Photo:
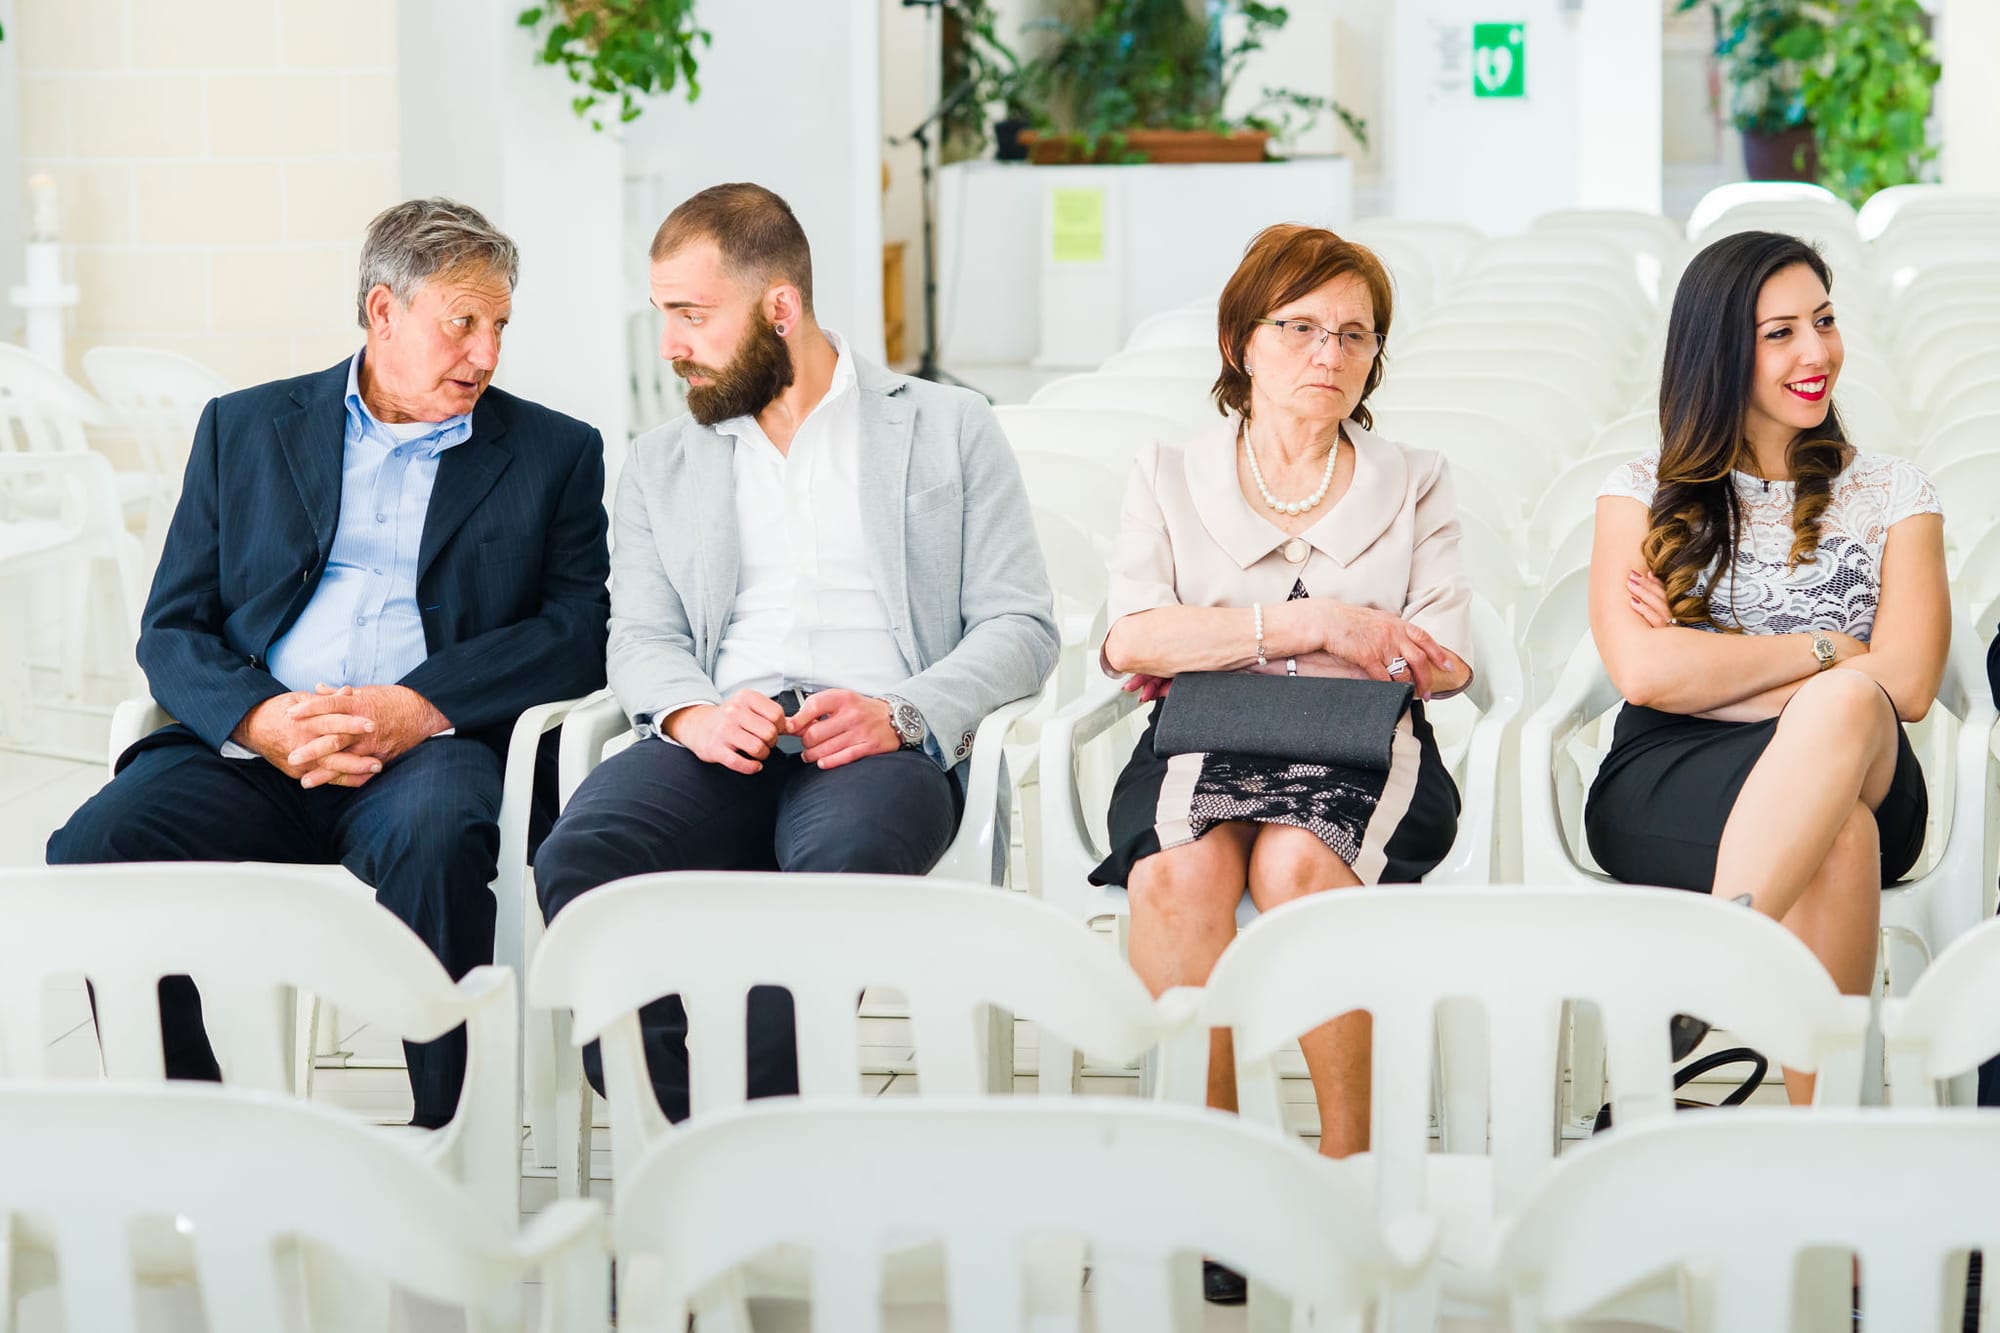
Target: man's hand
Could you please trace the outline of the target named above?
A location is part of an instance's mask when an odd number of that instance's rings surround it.
[[[901,739],[892,722],[890,705],[883,700],[837,689],[810,694],[795,715],[786,720],[786,730],[804,741],[802,761],[830,770],[872,755],[893,752],[901,747]]]
[[[435,734],[450,728],[450,721],[419,693],[402,685],[343,686],[337,690],[321,683],[313,694],[293,703],[285,714],[290,720],[322,729],[286,755],[287,764],[307,768],[300,781],[307,788],[323,785],[359,787],[386,765]]]
[[[676,710],[665,721],[662,728],[674,740],[695,754],[700,759],[748,775],[761,771],[762,763],[787,721],[780,705],[771,698],[743,689],[721,705],[694,705]]]
[[[268,698],[248,712],[232,734],[232,738],[293,778],[302,781],[317,770],[339,773],[356,780],[346,785],[357,785],[381,770],[382,760],[348,752],[355,743],[371,738],[376,725],[372,719],[348,713],[335,713],[300,720],[292,715],[292,710],[315,697],[303,692],[290,692]],[[307,746],[319,747],[315,759],[294,759]]]

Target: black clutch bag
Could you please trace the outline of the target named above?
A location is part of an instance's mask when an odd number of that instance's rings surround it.
[[[1413,685],[1402,682],[1230,672],[1191,672],[1175,676],[1155,728],[1154,747],[1157,753],[1224,752],[1385,772],[1391,767],[1394,730],[1413,696]]]

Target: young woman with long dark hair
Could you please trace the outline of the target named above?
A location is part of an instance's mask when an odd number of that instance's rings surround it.
[[[1861,452],[1846,437],[1833,402],[1843,355],[1826,264],[1805,241],[1758,231],[1731,236],[1704,249],[1685,270],[1671,312],[1660,396],[1661,449],[1618,468],[1598,498],[1590,587],[1591,630],[1611,678],[1627,702],[1584,811],[1590,848],[1615,878],[1746,898],[1806,942],[1846,994],[1867,994],[1876,957],[1880,891],[1915,864],[1927,817],[1923,777],[1901,727],[1926,715],[1941,679],[1951,630],[1940,508],[1930,481],[1907,459]],[[1788,1072],[1785,1087],[1794,1102],[1810,1100],[1812,1079]]]

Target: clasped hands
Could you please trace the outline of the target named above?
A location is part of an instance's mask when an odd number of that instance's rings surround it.
[[[862,758],[899,749],[902,741],[892,722],[890,706],[882,700],[847,690],[833,689],[808,694],[797,714],[787,717],[777,701],[746,688],[719,705],[693,705],[673,712],[663,726],[670,737],[701,759],[747,775],[758,773],[780,735],[797,736],[805,744],[800,759],[822,769],[834,769]]]
[[[1357,676],[1380,681],[1410,682],[1418,699],[1432,698],[1434,674],[1454,675],[1461,669],[1459,660],[1416,623],[1371,607],[1341,603],[1328,599],[1312,599],[1288,605],[1307,608],[1313,616],[1318,647],[1304,653],[1274,654],[1272,665],[1283,671],[1282,657],[1291,656],[1304,674]],[[1136,673],[1123,682],[1123,690],[1137,692],[1143,704],[1167,696],[1172,678]],[[1390,667],[1400,661],[1403,668],[1392,673]],[[1275,608],[1267,605],[1264,612],[1269,617]]]
[[[402,685],[343,686],[337,689],[321,683],[313,692],[294,691],[271,697],[253,708],[238,726],[233,738],[309,789],[324,785],[358,788],[376,776],[388,764],[424,740],[451,727],[449,720],[418,692]]]

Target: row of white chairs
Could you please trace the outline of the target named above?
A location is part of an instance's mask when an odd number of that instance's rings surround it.
[[[1119,1188],[1032,1128],[1034,1112],[988,1102],[965,1109],[969,1131],[920,1130],[925,1113],[890,1111],[878,1132],[889,1158],[845,1153],[813,1127],[857,1094],[855,997],[864,984],[891,984],[909,1000],[923,1108],[985,1088],[983,1009],[1008,1009],[1111,1060],[1158,1051],[1160,1096],[1197,1101],[1206,1084],[1207,1030],[1234,1030],[1236,1072],[1246,1120],[1282,1133],[1277,1054],[1298,1035],[1353,1008],[1374,1014],[1373,1152],[1346,1166],[1354,1191],[1348,1216],[1387,1240],[1415,1282],[1396,1303],[1428,1328],[1428,1312],[1491,1311],[1496,1259],[1568,1175],[1610,1147],[1558,1160],[1555,1121],[1560,1010],[1587,1001],[1601,1015],[1618,1129],[1612,1143],[1673,1117],[1667,1019],[1691,1011],[1819,1082],[1815,1111],[1775,1117],[1766,1134],[1864,1135],[1869,1115],[1821,1120],[1864,1098],[1871,1040],[1886,1048],[1890,1094],[1899,1107],[1934,1106],[1938,1087],[2000,1049],[2000,925],[1986,925],[1939,958],[1907,999],[1873,1005],[1836,994],[1829,978],[1799,941],[1761,916],[1665,889],[1422,887],[1347,890],[1303,901],[1243,930],[1201,989],[1171,992],[1154,1003],[1111,951],[1059,910],[979,885],[849,876],[647,875],[594,892],[553,924],[527,985],[537,1004],[575,1012],[574,1040],[603,1041],[611,1085],[621,1254],[707,1253],[715,1267],[665,1285],[669,1310],[705,1291],[710,1306],[798,1289],[797,1273],[723,1282],[754,1250],[723,1238],[793,1215],[762,1186],[793,1183],[828,1208],[864,1211],[885,1196],[850,1174],[861,1160],[900,1165],[875,1180],[962,1181],[1005,1173],[1015,1205],[1124,1211],[1150,1188],[1232,1178],[1233,1157],[1185,1140],[1176,1170]],[[123,1083],[158,1083],[157,1031],[146,1032],[152,990],[161,976],[190,973],[230,1016],[218,1029],[218,1053],[230,1082],[275,1099],[286,1092],[283,1023],[262,1017],[285,992],[318,988],[411,1040],[470,1019],[482,1053],[461,1117],[477,1124],[507,1050],[508,1005],[490,997],[513,981],[501,968],[453,986],[386,913],[353,911],[350,897],[318,877],[248,867],[105,867],[12,872],[10,1037],[52,973],[83,972],[96,990],[107,1072]],[[114,1134],[108,1117],[145,1104],[134,1094],[36,1091],[36,1069],[12,1062],[1,1096],[62,1104],[80,1145],[50,1176],[70,1187],[64,1216],[74,1216],[75,1173],[110,1144],[125,1197],[155,1208],[198,1175],[212,1199],[258,1200],[230,1228],[332,1228],[369,1213],[371,1199],[429,1200],[406,1208],[418,1228],[448,1221],[417,1253],[466,1244],[486,1257],[488,1282],[519,1275],[524,1262],[585,1254],[589,1215],[563,1209],[509,1243],[512,1204],[484,1187],[515,1182],[497,1140],[476,1161],[451,1159],[426,1138],[377,1132],[389,1147],[336,1144],[335,1116],[222,1110],[232,1139],[274,1152],[288,1141],[313,1165],[253,1171],[217,1195],[215,1165],[230,1155],[188,1149],[210,1141],[171,1095],[154,1130]],[[757,984],[784,984],[798,1005],[802,1106],[783,1113],[793,1147],[727,1150],[741,1102],[743,998]],[[683,994],[690,1018],[694,1120],[673,1130],[651,1116],[637,1008],[663,992]],[[1485,1084],[1441,1089],[1447,1122],[1491,1098],[1476,1122],[1455,1124],[1443,1152],[1428,1152],[1434,1025],[1469,996],[1483,1010],[1483,1048],[1447,1075]],[[1916,1180],[1927,1198],[1947,1189],[1938,1159],[1818,1160],[1830,1194],[1843,1176]],[[650,1307],[658,1279],[634,1256],[622,1268],[621,1322]],[[989,1188],[937,1195],[943,1229],[986,1215]],[[280,947],[249,953],[216,945],[249,911]],[[974,1151],[981,1125],[1015,1119],[1023,1137],[997,1158]],[[107,1256],[115,1226],[56,1228],[59,1241]],[[206,1249],[200,1209],[166,1210],[194,1218],[198,1270],[248,1250]],[[1203,1243],[1260,1276],[1264,1246]],[[144,1266],[155,1279],[185,1273],[189,1259],[169,1249]],[[450,1206],[419,1177],[441,1176],[469,1190]],[[6,1185],[41,1168],[0,1170],[0,1208],[21,1207]],[[208,1092],[174,1090],[187,1107],[231,1105]],[[1055,1181],[1081,1170],[1095,1206]],[[319,1208],[316,1193],[346,1179],[344,1203]],[[871,1294],[868,1255],[841,1256]],[[438,997],[486,991],[471,1008],[454,1010]],[[879,940],[852,941],[852,922],[868,921]],[[666,1233],[657,1208],[687,1209]],[[507,1293],[484,1292],[504,1325]],[[727,1184],[741,1207],[716,1210]]]

